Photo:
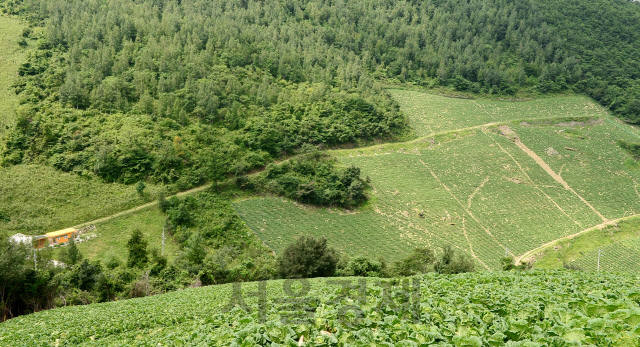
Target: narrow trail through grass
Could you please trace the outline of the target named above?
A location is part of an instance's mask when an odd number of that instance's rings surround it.
[[[640,216],[640,214],[633,215],[611,220],[609,220],[600,224],[590,227],[579,232],[574,234],[563,237],[557,239],[544,244],[529,251],[520,256],[515,258],[516,263],[519,263],[527,261],[536,254],[550,247],[555,245],[559,242],[572,239],[580,235],[596,230],[600,230],[607,226],[616,224],[619,222]]]
[[[107,221],[139,211],[158,205],[158,201],[153,201],[128,210],[87,222],[75,225],[73,228],[79,228],[90,225],[98,224]],[[204,191],[211,187],[213,184],[206,184],[201,186],[177,193],[168,197],[176,196],[180,197],[189,195]]]

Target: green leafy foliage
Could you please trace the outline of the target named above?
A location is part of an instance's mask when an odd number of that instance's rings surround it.
[[[317,238],[302,236],[283,250],[278,257],[278,271],[283,278],[299,278],[328,277],[334,275],[338,261],[338,257],[335,249],[329,247],[325,238]]]
[[[36,47],[19,70],[21,78],[14,84],[22,102],[15,127],[5,136],[2,160],[5,165],[40,162],[63,170],[129,184],[146,178],[153,182],[175,183],[182,189],[210,180],[216,182],[226,175],[242,173],[295,150],[306,143],[336,144],[383,138],[396,138],[406,132],[406,125],[396,106],[375,80],[418,83],[431,87],[439,85],[475,92],[512,94],[520,90],[555,92],[571,89],[585,90],[623,116],[633,115],[640,101],[618,90],[635,83],[632,63],[612,75],[598,68],[592,77],[587,71],[590,66],[566,37],[586,32],[575,26],[599,19],[586,11],[572,11],[566,24],[559,19],[555,8],[526,1],[517,4],[502,0],[483,2],[433,1],[392,6],[382,1],[352,1],[347,4],[265,3],[242,7],[226,2],[189,1],[160,5],[148,0],[133,4],[117,1],[103,7],[74,2],[32,0],[21,3],[4,3],[6,11],[25,14],[36,26],[45,25]],[[606,15],[628,10],[612,31],[636,17],[637,5],[619,4]],[[620,51],[621,57],[635,57],[629,49]],[[604,45],[595,48],[608,52],[608,40]],[[552,30],[545,22],[548,18],[554,25]],[[578,13],[592,20],[574,17]]]
[[[565,0],[561,1],[541,0],[536,3],[549,28],[559,37],[565,38],[558,46],[573,58],[566,61],[580,71],[581,76],[573,88],[578,91],[586,93],[610,109],[617,115],[636,123],[640,121],[640,66],[636,57],[640,55],[640,6],[635,1],[599,0],[582,1],[576,0]],[[547,70],[550,75],[556,74],[553,64]]]
[[[147,264],[148,260],[147,247],[148,243],[144,238],[140,230],[134,230],[127,244],[129,252],[128,263],[128,267],[138,267],[142,268]]]
[[[304,154],[280,164],[269,164],[263,174],[253,176],[237,180],[236,183],[241,187],[264,193],[273,193],[308,204],[350,207],[358,205],[366,200],[365,191],[368,184],[360,175],[360,169],[354,166],[339,170],[335,167],[335,158],[314,149],[309,153]]]
[[[74,238],[72,237],[69,241],[67,246],[62,249],[59,256],[62,261],[66,264],[71,266],[77,264],[82,260],[83,256],[78,247],[76,243]]]
[[[3,323],[0,332],[0,344],[7,346],[30,346],[36,344],[92,344],[96,345],[171,344],[199,345],[226,346],[259,345],[297,346],[302,336],[306,345],[344,346],[376,345],[493,346],[566,346],[570,345],[633,346],[639,344],[638,278],[630,275],[599,274],[563,271],[473,273],[454,275],[427,274],[416,277],[420,283],[418,320],[413,321],[409,310],[405,310],[402,281],[370,279],[366,284],[366,304],[357,304],[358,281],[347,278],[340,279],[353,286],[345,297],[343,286],[329,283],[326,279],[312,279],[304,297],[307,311],[297,312],[288,311],[290,306],[281,304],[283,299],[291,299],[282,281],[267,281],[266,286],[266,305],[260,303],[258,298],[250,294],[258,291],[258,284],[245,284],[243,300],[247,305],[246,309],[239,307],[223,312],[232,295],[232,284],[192,289],[112,304],[66,307],[16,318]],[[309,324],[282,323],[280,319],[286,315],[303,318],[312,314]],[[359,305],[363,314],[360,319],[344,313],[355,305]],[[259,309],[262,305],[266,320],[261,323]],[[392,310],[390,300],[397,306]]]

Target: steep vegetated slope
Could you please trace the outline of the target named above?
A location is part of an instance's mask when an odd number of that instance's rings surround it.
[[[100,2],[30,0],[19,3],[3,1],[5,11],[24,15],[34,26],[44,26],[43,34],[37,38],[38,50],[29,56],[19,73],[22,77],[15,85],[22,101],[17,126],[7,135],[2,155],[4,165],[29,162],[47,163],[63,171],[71,171],[112,181],[131,183],[144,179],[187,187],[231,173],[239,174],[290,152],[304,143],[329,144],[384,138],[396,138],[406,132],[405,123],[397,108],[375,80],[408,81],[428,86],[443,85],[474,92],[512,94],[522,90],[565,90],[581,79],[581,70],[565,52],[532,1],[514,2],[504,0],[460,2],[449,0],[408,3],[353,1],[342,3],[292,1],[288,3],[183,1],[110,1],[106,7]]]
[[[640,315],[637,277],[629,276],[559,271],[549,272],[529,272],[475,273],[452,276],[428,274],[406,282],[407,287],[387,280],[370,279],[361,286],[356,279],[342,278],[342,282],[329,282],[324,279],[312,279],[303,287],[282,281],[262,282],[262,291],[256,283],[244,284],[243,306],[225,307],[239,299],[231,284],[192,289],[151,297],[96,305],[67,307],[16,318],[2,324],[0,343],[4,346],[85,345],[190,345],[235,346],[249,345],[292,346],[308,345],[331,346],[409,346],[422,345],[445,346],[546,346],[586,345],[605,346],[635,346],[639,343]],[[350,291],[344,292],[344,284],[354,285]]]
[[[0,70],[0,98],[2,101],[0,104],[0,134],[11,128],[13,124],[17,104],[17,99],[12,89],[12,82],[19,66],[23,63],[24,55],[24,51],[18,44],[23,35],[24,23],[16,17],[10,17],[0,13],[0,27],[4,28],[0,34],[0,65],[3,67]]]
[[[617,145],[617,140],[636,141],[638,137],[629,126],[609,122],[601,108],[585,98],[563,98],[557,102],[552,99],[536,101],[558,106],[554,109],[532,107],[531,103],[492,102],[494,107],[484,106],[489,114],[496,114],[509,107],[511,113],[533,119],[528,121],[521,120],[428,136],[411,142],[375,146],[370,148],[334,151],[343,164],[361,167],[363,175],[370,177],[373,186],[372,199],[367,209],[351,214],[336,210],[298,207],[275,198],[242,201],[235,204],[237,209],[253,230],[277,250],[300,234],[325,235],[339,248],[349,255],[385,256],[393,259],[408,253],[416,244],[437,247],[450,245],[473,256],[482,268],[499,269],[498,259],[507,251],[516,256],[555,239],[576,233],[605,221],[640,213],[640,197],[636,191],[636,184],[640,179],[640,171],[628,164],[629,155]],[[418,131],[442,124],[441,114],[455,107],[476,107],[471,100],[446,99],[423,94],[424,98],[440,101],[423,108],[406,111],[414,124],[422,124]],[[457,112],[449,115],[449,128],[486,123],[486,119],[468,119],[471,113]],[[415,92],[406,92],[413,98],[420,100]],[[386,241],[388,246],[378,246]],[[555,116],[559,118],[538,119]]]
[[[6,167],[0,167],[0,234],[20,232],[27,234],[40,234],[61,228],[67,227],[110,214],[139,205],[147,199],[155,199],[159,190],[155,185],[148,185],[143,195],[137,194],[135,187],[118,184],[106,184],[99,180],[87,181],[73,174],[65,173],[45,165],[17,165]],[[27,38],[33,33],[24,22],[13,16],[9,16],[2,14],[0,20],[0,85],[0,134],[12,128],[14,123],[15,109],[19,101],[12,87],[18,76],[18,70],[26,55],[34,49],[34,40]]]
[[[570,0],[557,1],[549,0],[540,0],[536,3],[551,31],[562,39],[561,48],[573,58],[572,63],[580,69],[581,79],[572,87],[578,91],[585,92],[618,115],[633,122],[640,122],[640,62],[637,57],[640,56],[640,2],[625,0],[592,0],[588,1]]]

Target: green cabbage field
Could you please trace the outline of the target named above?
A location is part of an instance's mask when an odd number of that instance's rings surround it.
[[[138,299],[84,306],[66,307],[19,317],[0,324],[0,346],[57,346],[80,345],[123,346],[446,346],[640,346],[640,278],[636,276],[586,272],[563,271],[501,272],[483,272],[454,275],[429,274],[411,279],[322,278],[299,281],[276,281],[236,284],[235,290],[243,289],[243,295],[231,296],[235,289],[231,284],[198,288]]]

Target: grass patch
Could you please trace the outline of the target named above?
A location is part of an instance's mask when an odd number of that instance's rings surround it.
[[[152,207],[98,224],[97,223],[95,233],[99,236],[90,240],[78,244],[78,247],[84,256],[90,259],[97,260],[101,260],[103,263],[112,257],[116,257],[125,263],[128,257],[128,252],[127,243],[133,231],[137,229],[141,231],[148,244],[148,250],[153,248],[162,249],[162,232],[166,217],[161,213],[157,207]],[[165,244],[165,253],[169,260],[173,260],[177,254],[179,247],[169,232],[165,234],[166,239]],[[58,248],[56,252],[63,248]]]
[[[546,250],[536,262],[534,267],[542,269],[548,269],[562,267],[564,263],[574,263],[586,270],[596,271],[597,266],[598,249],[601,248],[601,270],[605,271],[636,272],[640,266],[640,216],[619,222],[616,226],[608,226],[600,230],[594,230],[578,236],[572,239],[560,242]]]
[[[0,13],[0,45],[0,135],[13,124],[15,113],[15,109],[18,105],[18,99],[12,87],[15,78],[19,67],[23,61],[25,56],[25,49],[18,46],[18,41],[22,36],[22,31],[26,26],[20,19]]]
[[[88,180],[71,173],[64,173],[47,166],[33,165],[20,165],[11,167],[0,168],[0,210],[6,218],[0,219],[0,232],[5,232],[11,234],[18,232],[34,235],[61,229],[110,215],[140,205],[149,200],[154,200],[162,188],[148,184],[146,190],[146,194],[144,199],[138,194],[134,185],[110,184],[104,183],[97,179]]]

